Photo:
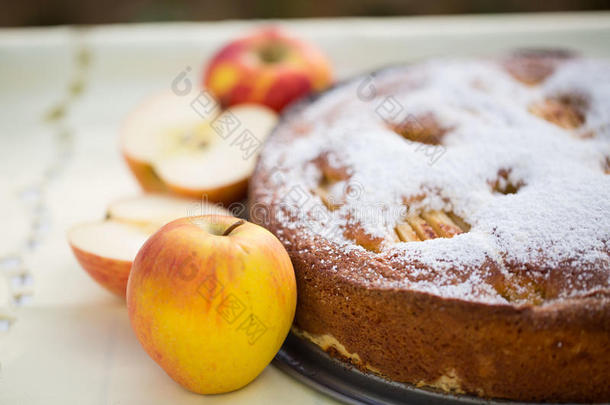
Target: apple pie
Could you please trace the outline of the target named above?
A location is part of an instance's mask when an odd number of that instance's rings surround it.
[[[579,57],[563,51],[524,51],[493,59],[432,60],[402,67],[392,67],[350,80],[294,106],[285,114],[264,147],[250,185],[250,219],[268,228],[282,241],[293,261],[298,283],[298,305],[293,330],[333,355],[362,369],[394,381],[455,393],[524,401],[610,402],[610,91],[610,61]]]

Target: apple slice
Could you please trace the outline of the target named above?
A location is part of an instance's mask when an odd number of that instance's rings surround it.
[[[155,230],[175,219],[183,217],[205,215],[209,214],[216,215],[231,215],[227,210],[218,205],[198,200],[175,197],[167,195],[153,194],[146,194],[127,198],[116,201],[110,204],[107,211],[107,219],[115,220],[128,223],[144,227],[148,227],[152,226]]]
[[[150,230],[129,224],[111,220],[83,224],[73,227],[68,233],[68,240],[79,263],[89,274],[93,279],[113,293],[124,297],[132,262],[140,248],[151,234]]]
[[[80,265],[88,272],[91,277],[108,290],[124,298],[127,284],[132,263],[140,248],[149,237],[165,224],[178,218],[208,214],[230,216],[229,212],[221,207],[207,202],[161,195],[150,194],[127,198],[111,203],[107,209],[107,220],[77,225],[68,231],[68,241]]]
[[[130,168],[145,190],[169,192],[179,195],[197,198],[205,197],[211,201],[229,204],[246,196],[248,178],[252,173],[260,147],[277,122],[277,116],[270,108],[253,104],[244,104],[228,109],[221,113],[214,101],[207,97],[205,102],[206,108],[201,107],[203,103],[192,103],[196,99],[165,93],[148,101],[131,113],[122,129],[121,141],[122,151]]]

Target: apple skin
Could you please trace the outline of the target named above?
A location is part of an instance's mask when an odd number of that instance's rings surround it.
[[[264,104],[278,112],[292,102],[313,91],[320,91],[328,87],[332,81],[332,71],[330,62],[317,48],[310,44],[290,36],[278,28],[264,28],[246,37],[235,40],[224,47],[213,57],[204,74],[204,87],[214,94],[224,107],[249,102]],[[275,49],[282,49],[270,57],[278,59],[271,62],[265,61],[261,55],[265,49]]]
[[[245,221],[227,236],[221,236],[220,232],[240,220],[232,216],[207,216],[182,218],[169,223],[147,240],[134,261],[127,288],[127,307],[132,326],[139,341],[149,355],[179,384],[191,391],[202,394],[223,393],[243,387],[259,375],[279,350],[291,327],[296,305],[296,283],[292,264],[282,244],[266,229]],[[209,233],[209,223],[219,231]]]
[[[92,278],[109,291],[118,296],[124,299],[126,294],[126,289],[132,262],[123,260],[106,258],[93,253],[84,251],[75,246],[70,244],[72,250],[78,262]]]

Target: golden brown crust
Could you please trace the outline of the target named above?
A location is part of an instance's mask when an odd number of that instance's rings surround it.
[[[347,352],[358,356],[358,364],[369,370],[373,367],[381,375],[393,380],[489,397],[526,401],[603,402],[610,398],[610,311],[610,297],[594,297],[539,306],[491,305],[444,298],[416,291],[373,289],[345,279],[332,270],[318,253],[291,254],[291,255],[297,277],[298,295],[295,326],[313,335],[331,335],[344,346]],[[357,265],[357,261],[344,264],[348,266]],[[331,356],[336,348],[330,347]]]

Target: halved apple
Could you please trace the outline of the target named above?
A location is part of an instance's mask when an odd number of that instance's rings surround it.
[[[143,195],[120,200],[110,204],[107,213],[107,220],[76,225],[68,231],[68,241],[78,261],[91,277],[108,290],[124,298],[127,284],[132,263],[140,248],[151,235],[168,222],[178,218],[207,214],[230,215],[228,211],[219,206],[202,201],[159,195]]]
[[[81,224],[74,227],[68,232],[68,239],[74,254],[80,264],[93,279],[110,291],[124,298],[132,262],[140,248],[152,233],[148,230],[131,224],[110,220],[103,221]]]
[[[170,92],[155,97],[143,104],[130,114],[123,127],[121,137],[122,152],[133,173],[145,190],[167,192],[189,197],[200,198],[204,197],[211,201],[229,204],[246,196],[248,178],[252,173],[258,153],[263,142],[277,122],[277,115],[270,109],[261,105],[245,104],[233,107],[221,112],[216,103],[206,96],[205,108],[192,97],[178,96]]]

